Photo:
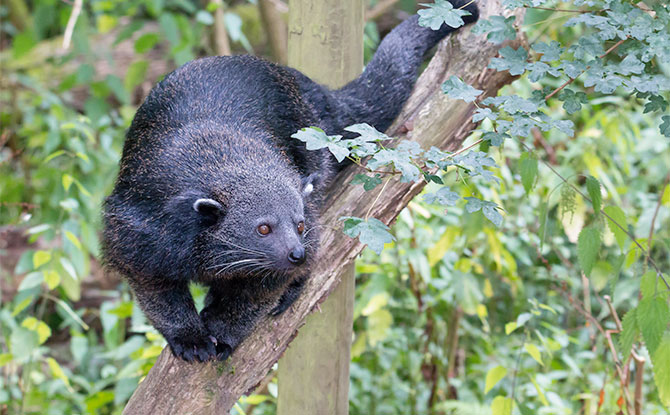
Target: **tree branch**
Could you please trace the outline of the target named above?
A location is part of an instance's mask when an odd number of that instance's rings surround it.
[[[363,216],[372,204],[371,215],[388,224],[393,222],[402,209],[423,189],[425,182],[403,183],[393,180],[377,203],[373,204],[378,192],[365,192],[362,186],[348,185],[359,168],[352,166],[340,174],[329,191],[321,221],[324,226],[321,242],[320,257],[303,294],[287,312],[277,318],[266,318],[259,322],[255,330],[238,348],[229,360],[223,363],[189,364],[174,357],[167,349],[162,352],[152,370],[140,384],[125,409],[124,414],[202,414],[227,413],[241,395],[252,392],[283,353],[308,314],[317,309],[319,305],[338,284],[337,275],[360,254],[363,248],[357,241],[342,235],[339,218],[343,216]],[[514,79],[508,72],[498,72],[487,69],[489,60],[497,55],[501,46],[488,43],[483,36],[474,36],[467,27],[441,43],[436,54],[418,81],[413,93],[400,115],[388,132],[391,136],[414,139],[425,149],[433,146],[452,151],[458,148],[476,126],[470,122],[475,106],[459,100],[448,99],[439,89],[439,85],[453,74],[491,96]],[[497,0],[478,0],[482,20],[494,15],[510,14]],[[513,46],[518,47],[521,41],[516,41]]]

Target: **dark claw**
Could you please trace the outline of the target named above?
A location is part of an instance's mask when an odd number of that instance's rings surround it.
[[[188,362],[192,362],[196,361],[201,362],[205,362],[216,358],[217,354],[217,350],[215,344],[216,339],[210,336],[199,338],[193,338],[185,340],[177,339],[168,340],[168,342],[174,355]]]

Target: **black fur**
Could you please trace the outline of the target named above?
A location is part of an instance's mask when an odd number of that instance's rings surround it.
[[[282,67],[251,56],[213,57],[191,61],[170,74],[153,89],[138,111],[127,134],[116,187],[106,201],[104,211],[104,257],[108,265],[126,275],[145,314],[167,340],[174,354],[187,360],[226,359],[262,315],[283,313],[298,298],[316,255],[318,240],[318,214],[324,189],[337,169],[328,151],[307,151],[302,143],[289,137],[305,126],[320,126],[329,134],[341,133],[344,127],[364,121],[383,131],[390,125],[410,93],[424,54],[453,29],[444,26],[439,32],[417,26],[417,15],[396,27],[384,40],[362,76],[340,89],[332,92],[293,69]],[[204,310],[198,315],[187,287],[190,280],[210,286]],[[269,225],[273,231],[264,237],[257,232],[261,224]],[[465,22],[476,21],[477,7],[472,3],[466,7],[474,15]],[[307,261],[302,264],[294,260],[304,252]],[[301,220],[307,226],[302,234],[297,229]],[[467,0],[452,0],[456,7],[466,4]]]

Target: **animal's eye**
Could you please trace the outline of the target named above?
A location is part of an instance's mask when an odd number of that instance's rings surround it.
[[[303,223],[302,221],[298,223],[297,228],[298,233],[301,234],[304,232],[305,226],[304,221]]]
[[[264,236],[269,234],[270,232],[271,234],[271,229],[269,225],[265,224],[263,224],[258,226],[257,230],[259,234]]]

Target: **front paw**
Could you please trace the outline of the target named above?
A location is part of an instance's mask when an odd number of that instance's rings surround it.
[[[232,353],[232,347],[224,341],[219,341],[215,336],[210,336],[210,338],[215,345],[216,353],[216,359],[220,361],[225,361]]]
[[[211,334],[209,336],[215,347],[215,358],[220,361],[224,361],[232,354],[233,348],[229,331],[229,329],[223,321],[215,317],[210,313],[205,310],[201,314],[206,330]]]
[[[166,339],[174,355],[188,362],[195,362],[193,361],[205,362],[213,359],[217,357],[217,347],[211,336],[200,334],[195,334],[197,335],[191,333]]]

